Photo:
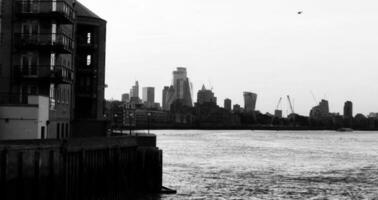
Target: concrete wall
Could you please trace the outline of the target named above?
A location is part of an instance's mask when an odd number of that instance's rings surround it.
[[[141,195],[160,192],[162,185],[162,151],[156,147],[156,137],[152,135],[142,135],[138,137],[112,137],[72,139],[62,141],[54,140],[12,141],[0,141],[0,200],[28,200],[32,199],[45,200],[73,200],[77,199],[84,200],[115,200],[136,199],[137,194]]]
[[[12,140],[35,139],[41,139],[41,131],[42,127],[45,127],[45,136],[48,136],[47,129],[47,122],[49,118],[48,105],[49,107],[49,100],[47,97],[37,96],[28,96],[28,105],[8,105],[0,106],[0,140]]]

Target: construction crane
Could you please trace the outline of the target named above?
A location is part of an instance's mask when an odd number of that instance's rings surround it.
[[[273,125],[274,119],[277,118],[279,119],[282,118],[282,110],[279,110],[279,107],[281,103],[282,99],[282,97],[280,97],[280,99],[278,101],[276,108],[274,112],[274,114],[271,121],[271,125]]]
[[[294,110],[291,100],[289,95],[287,95],[287,98],[290,106],[291,112],[291,114],[295,113]]]
[[[316,104],[317,104],[317,100],[312,90],[310,92],[312,96],[315,103]]]
[[[281,96],[277,104],[276,109],[277,111],[281,103],[282,99],[282,98]]]

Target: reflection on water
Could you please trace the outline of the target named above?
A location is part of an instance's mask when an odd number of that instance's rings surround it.
[[[279,131],[199,131],[195,130],[185,131],[154,131],[158,136],[158,145],[164,152],[164,185],[177,190],[178,195],[162,195],[161,200],[178,199],[374,199],[378,199],[378,132],[364,132],[342,133],[326,131],[307,131],[299,132]]]

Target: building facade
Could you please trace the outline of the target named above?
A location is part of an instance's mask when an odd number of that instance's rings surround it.
[[[224,109],[228,111],[231,111],[232,109],[232,103],[231,99],[226,98],[224,101]]]
[[[75,2],[76,19],[76,41],[75,58],[76,62],[75,107],[75,119],[104,120],[104,106],[105,70],[106,25],[106,21],[102,19],[79,2]]]
[[[217,99],[214,95],[214,93],[210,90],[206,89],[204,85],[203,85],[201,90],[198,91],[197,96],[197,104],[202,105],[200,104],[207,103],[215,103],[215,104],[217,103]]]
[[[245,92],[243,93],[244,99],[244,108],[246,112],[251,112],[255,111],[257,98],[257,94],[250,92]]]
[[[342,110],[344,110],[343,114],[344,118],[353,118],[353,103],[350,101],[346,101],[344,105],[344,109]]]
[[[310,112],[310,118],[313,119],[319,120],[326,119],[330,117],[329,106],[329,104],[327,100],[322,99],[317,106],[313,107]]]
[[[173,102],[175,99],[175,91],[173,86],[165,86],[162,93],[162,109],[166,111],[169,111]]]
[[[184,104],[184,105],[192,107],[193,106],[192,97],[192,86],[187,76],[187,72],[186,68],[181,67],[177,67],[177,71],[173,71],[173,82],[172,84],[175,91],[175,100],[177,99],[182,101]]]
[[[130,98],[130,95],[128,93],[124,93],[123,95],[122,93],[121,100],[124,104],[125,103],[129,102]]]
[[[140,82],[136,81],[134,86],[132,86],[132,88],[130,90],[130,98],[139,98],[139,83]]]
[[[151,104],[155,103],[155,88],[153,87],[144,87],[142,90],[142,99],[143,103],[147,103]]]
[[[72,0],[59,1],[7,0],[0,0],[0,7],[0,112],[0,139],[25,139],[66,138],[72,136],[72,122],[76,117],[75,107],[78,108],[77,103],[81,103],[75,97],[77,93],[76,86],[79,76],[76,63],[78,57],[78,46],[76,29],[79,29],[81,15],[76,15],[81,4]],[[96,117],[102,116],[104,83],[103,79],[90,84],[96,88]],[[102,66],[99,60],[100,67],[95,69],[104,75],[105,62]],[[105,46],[101,49],[105,52]]]

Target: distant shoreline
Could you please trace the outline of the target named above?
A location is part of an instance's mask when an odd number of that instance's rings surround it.
[[[269,127],[259,126],[237,127],[200,127],[192,126],[184,127],[170,126],[168,127],[139,127],[131,129],[133,130],[149,130],[147,129],[154,130],[261,130],[282,131],[336,131],[341,128],[344,128],[342,127],[333,128],[313,127]],[[378,131],[378,129],[360,128],[351,128],[355,131]],[[129,130],[128,128],[124,128],[126,129],[122,129],[125,131]]]

